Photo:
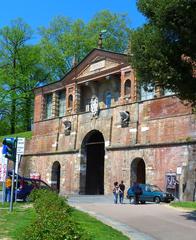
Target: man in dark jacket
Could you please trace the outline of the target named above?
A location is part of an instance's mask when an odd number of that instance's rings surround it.
[[[135,181],[132,188],[133,194],[134,192],[134,199],[135,197],[134,201],[136,205],[137,204],[139,203],[139,198],[142,193],[142,189],[138,183],[136,182]]]
[[[125,186],[122,180],[121,183],[119,185],[120,190],[119,193],[120,202],[122,205],[124,198],[124,196]]]

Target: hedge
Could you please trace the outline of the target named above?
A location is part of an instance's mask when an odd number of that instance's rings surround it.
[[[30,198],[32,199],[33,203],[36,213],[36,218],[34,222],[24,232],[22,239],[25,240],[90,240],[89,235],[74,222],[71,215],[72,211],[71,207],[67,204],[67,200],[64,198],[59,196],[54,192],[46,190],[36,190],[31,193]]]

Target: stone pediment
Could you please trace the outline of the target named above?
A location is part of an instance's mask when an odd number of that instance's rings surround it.
[[[109,58],[98,57],[94,59],[92,59],[94,60],[85,67],[87,68],[85,68],[78,74],[78,78],[80,78],[95,74],[109,69],[112,68],[119,66],[119,62],[115,61],[114,60]]]
[[[67,73],[60,81],[50,84],[47,86],[45,86],[46,89],[50,88],[50,90],[55,89],[58,83],[59,87],[60,88],[68,84],[72,84],[77,79],[78,81],[83,80],[96,76],[100,74],[101,76],[102,72],[107,75],[111,68],[111,71],[115,69],[115,71],[120,69],[122,67],[127,66],[129,65],[128,61],[127,56],[126,54],[118,53],[113,52],[101,49],[93,49],[85,58]]]

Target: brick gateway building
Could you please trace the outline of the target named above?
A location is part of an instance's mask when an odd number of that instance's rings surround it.
[[[127,60],[126,55],[99,49],[94,49],[60,81],[35,89],[35,102],[33,136],[31,140],[27,141],[25,152],[20,169],[24,174],[39,173],[41,178],[59,190],[60,194],[110,194],[113,186],[113,182],[124,180],[127,187],[135,181],[143,183],[150,183],[173,192],[182,198],[192,200],[195,194],[196,170],[196,118],[192,111],[191,107],[183,105],[179,99],[157,87],[148,92],[144,88],[139,87],[133,71]]]

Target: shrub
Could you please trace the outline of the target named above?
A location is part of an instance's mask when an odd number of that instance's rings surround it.
[[[30,197],[33,201],[33,203],[36,213],[36,219],[33,223],[24,233],[22,237],[23,240],[81,240],[85,240],[89,239],[86,233],[73,222],[71,215],[72,211],[71,207],[67,203],[67,199],[60,197],[55,193],[51,191],[45,190],[36,190],[31,193]]]

